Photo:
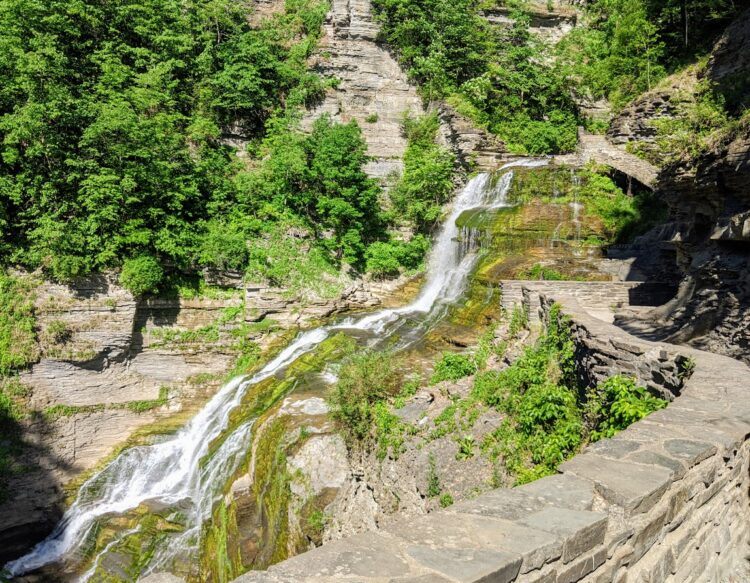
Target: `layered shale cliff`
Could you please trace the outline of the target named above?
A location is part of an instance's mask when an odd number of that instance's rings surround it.
[[[650,245],[640,250],[643,263],[654,246],[671,249],[682,277],[678,296],[663,307],[645,314],[623,315],[617,321],[630,330],[650,338],[682,343],[747,360],[750,343],[750,192],[750,119],[745,111],[750,75],[750,12],[745,11],[718,42],[700,79],[707,87],[725,100],[730,120],[697,157],[685,157],[663,168],[658,179],[658,194],[670,207],[670,222],[650,235]],[[612,125],[611,136],[619,141],[653,143],[653,118],[674,115],[674,94],[656,92],[646,96],[625,112]]]

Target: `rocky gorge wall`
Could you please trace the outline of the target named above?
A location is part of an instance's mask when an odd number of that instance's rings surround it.
[[[422,517],[404,519],[376,532],[365,533],[331,543],[271,567],[268,571],[246,573],[237,582],[407,581],[411,582],[472,581],[555,583],[745,581],[750,575],[746,557],[750,540],[750,398],[750,368],[733,359],[684,347],[645,341],[590,315],[574,299],[562,297],[559,302],[575,343],[580,374],[599,379],[603,365],[609,373],[637,374],[652,390],[672,400],[667,408],[655,413],[609,439],[603,439],[560,466],[559,473],[513,489],[498,489]],[[541,318],[548,319],[554,296],[540,296]]]
[[[66,489],[138,434],[177,428],[220,386],[242,350],[241,343],[253,340],[263,346],[269,341],[268,326],[253,324],[266,316],[287,331],[340,311],[376,306],[393,286],[371,286],[357,281],[333,298],[314,300],[285,296],[282,290],[274,290],[276,304],[257,296],[257,288],[226,288],[213,297],[153,297],[137,300],[108,275],[85,278],[70,286],[41,281],[34,292],[39,360],[19,377],[28,393],[25,406],[29,413],[19,429],[24,444],[19,460],[25,469],[10,476],[7,496],[0,504],[0,564],[17,557],[51,531],[63,512]]]
[[[703,151],[668,164],[660,172],[656,185],[657,193],[669,206],[669,223],[649,234],[642,249],[635,249],[636,263],[649,263],[656,249],[669,249],[682,278],[680,289],[676,298],[664,306],[648,313],[636,313],[617,321],[642,336],[676,343],[688,343],[694,347],[747,360],[750,337],[747,315],[750,309],[750,146],[750,121],[743,109],[747,104],[750,74],[750,62],[747,57],[750,44],[750,11],[746,10],[725,32],[716,44],[706,66],[692,83],[708,87],[724,102],[731,121],[720,135],[714,137]],[[654,120],[675,117],[686,90],[666,87],[661,90],[647,93],[612,122],[610,137],[620,143],[653,150],[654,136]]]

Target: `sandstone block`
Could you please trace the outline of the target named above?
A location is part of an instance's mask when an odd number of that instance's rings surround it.
[[[571,564],[559,572],[556,583],[574,583],[580,580],[587,575],[591,573],[603,564],[606,559],[606,549],[602,547],[595,552],[581,558]]]
[[[581,454],[561,465],[562,470],[593,481],[604,498],[610,502],[623,508],[627,513],[634,514],[648,511],[661,497],[671,483],[671,472],[663,467],[642,465],[622,460],[616,461],[591,454]]]
[[[414,520],[394,524],[385,530],[415,545],[439,550],[452,549],[483,549],[502,552],[507,556],[521,557],[523,562],[520,568],[521,572],[528,572],[560,557],[562,550],[562,542],[548,531],[531,528],[505,520],[465,514],[436,513]]]
[[[607,515],[600,513],[552,507],[548,507],[519,521],[519,522],[535,529],[543,530],[552,533],[557,536],[563,541],[562,554],[563,563],[567,563],[580,556],[594,547],[603,543],[607,525]]]

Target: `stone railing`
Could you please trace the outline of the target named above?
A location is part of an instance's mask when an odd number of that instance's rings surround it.
[[[512,489],[498,489],[424,517],[406,519],[380,531],[365,533],[331,543],[278,564],[263,572],[251,572],[237,579],[241,582],[444,582],[595,583],[717,581],[747,581],[750,573],[745,557],[750,536],[749,486],[750,368],[730,358],[681,347],[643,341],[586,313],[574,299],[559,298],[578,350],[580,373],[594,379],[614,373],[635,374],[653,390],[674,400],[669,405],[611,438],[599,441],[561,466],[558,474]],[[548,318],[552,299],[542,296],[540,306],[542,318]]]
[[[557,298],[571,298],[590,309],[605,312],[624,306],[657,306],[665,303],[674,297],[677,288],[672,284],[659,282],[618,281],[555,281],[533,280],[501,280],[500,285],[502,293],[501,304],[505,310],[510,310],[517,304],[527,306],[532,321],[538,321],[539,294],[550,294]]]

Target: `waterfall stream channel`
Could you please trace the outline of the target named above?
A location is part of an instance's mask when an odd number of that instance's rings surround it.
[[[44,568],[63,573],[63,580],[78,581],[101,580],[96,574],[112,549],[129,537],[139,535],[140,526],[122,527],[107,545],[92,552],[92,540],[102,525],[143,507],[174,515],[182,528],[160,533],[151,553],[140,562],[137,573],[129,574],[135,579],[149,573],[174,570],[174,565],[194,561],[200,549],[202,531],[251,444],[255,417],[246,418],[240,423],[231,423],[247,392],[263,381],[279,376],[302,356],[312,352],[328,338],[341,333],[354,337],[363,348],[404,350],[418,341],[444,317],[448,308],[462,299],[477,263],[480,235],[460,227],[458,219],[463,213],[508,208],[507,196],[516,169],[546,165],[546,160],[521,160],[507,165],[494,175],[482,174],[473,177],[456,197],[442,226],[434,240],[423,285],[415,300],[400,308],[384,309],[363,315],[344,317],[317,328],[302,332],[274,358],[253,375],[234,378],[224,385],[184,427],[174,434],[158,437],[153,443],[127,448],[80,487],[77,497],[50,535],[25,555],[4,566],[10,576],[21,576]]]

